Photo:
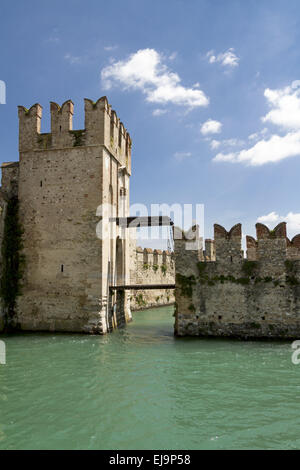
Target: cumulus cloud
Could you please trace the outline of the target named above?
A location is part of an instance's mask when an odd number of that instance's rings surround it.
[[[262,140],[258,142],[253,146],[246,150],[244,149],[238,152],[233,152],[225,154],[221,152],[214,157],[214,161],[221,162],[219,161],[237,163],[243,163],[254,166],[260,166],[267,163],[276,162],[294,156],[300,155],[300,131],[293,133],[289,133],[285,136],[273,135],[267,140]]]
[[[258,141],[249,148],[236,152],[225,153],[221,152],[215,156],[214,161],[221,162],[243,163],[248,165],[257,166],[273,162],[278,162],[284,159],[296,156],[300,156],[300,91],[299,86],[300,82],[296,81],[290,86],[280,89],[266,89],[264,95],[271,109],[262,119],[263,122],[268,122],[279,127],[279,133],[275,133],[267,137],[268,129],[266,128],[249,136],[249,141]]]
[[[290,86],[280,89],[273,90],[269,88],[265,90],[264,95],[267,100],[269,105],[272,109],[262,119],[263,122],[269,122],[278,126],[286,130],[300,130],[300,88],[297,88],[297,81]]]
[[[285,216],[280,215],[275,212],[272,212],[268,214],[257,218],[257,221],[266,225],[270,228],[272,228],[282,221],[287,222],[287,227],[289,231],[290,232],[294,235],[299,233],[300,231],[300,213],[296,213],[290,212]]]
[[[210,145],[211,149],[215,150],[216,149],[220,147],[221,143],[221,142],[214,139],[210,141]]]
[[[202,125],[200,130],[203,135],[216,134],[221,132],[222,127],[222,123],[218,121],[210,119],[209,119]]]
[[[175,160],[179,161],[180,162],[187,159],[188,158],[192,156],[193,155],[189,152],[176,152],[174,155]]]
[[[235,48],[229,48],[228,50],[222,53],[217,54],[212,50],[208,52],[206,56],[207,56],[209,63],[213,64],[214,63],[219,63],[223,66],[225,67],[229,67],[233,68],[238,66],[240,58],[235,54],[234,49]]]
[[[108,89],[114,86],[122,86],[126,89],[131,89],[140,90],[145,95],[147,102],[163,104],[171,103],[192,108],[209,105],[209,99],[202,90],[191,87],[184,87],[178,74],[171,71],[163,62],[163,56],[154,49],[142,49],[131,55],[126,60],[114,62],[102,70],[101,75],[104,87]]]
[[[226,147],[236,147],[244,145],[245,143],[243,140],[239,139],[226,139],[219,141],[218,141],[214,139],[212,141],[211,139],[209,144],[211,148],[211,149],[215,150],[221,146]]]

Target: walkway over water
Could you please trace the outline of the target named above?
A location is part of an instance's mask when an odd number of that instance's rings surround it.
[[[175,289],[175,284],[146,284],[141,285],[139,284],[137,285],[126,285],[110,286],[111,291],[112,290],[146,290],[165,289]]]

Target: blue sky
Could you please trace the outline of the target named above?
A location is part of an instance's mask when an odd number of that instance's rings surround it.
[[[74,128],[83,128],[83,98],[97,99],[105,94],[133,138],[133,171],[131,181],[131,203],[205,203],[205,236],[212,236],[212,223],[217,222],[229,230],[235,223],[242,222],[244,233],[254,234],[254,226],[258,218],[272,226],[287,219],[290,236],[300,231],[299,185],[300,163],[300,57],[300,5],[298,0],[226,0],[132,0],[108,2],[96,0],[70,0],[45,2],[28,0],[13,2],[2,2],[0,22],[1,54],[0,80],[5,81],[7,89],[6,104],[0,104],[1,161],[17,161],[17,105],[28,107],[38,101],[43,107],[42,133],[49,131],[49,103],[52,99],[60,104],[71,97],[75,105]]]

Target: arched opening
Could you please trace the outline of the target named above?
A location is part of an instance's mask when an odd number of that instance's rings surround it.
[[[113,229],[113,224],[111,223],[109,224],[110,228],[110,234],[109,232],[110,239],[110,243],[109,264],[109,270],[110,270],[109,274],[110,284],[113,284],[114,270],[115,269],[114,262],[114,252],[115,254],[114,247],[114,242],[115,244]],[[114,217],[114,213],[113,206],[114,202],[113,189],[111,184],[109,187],[109,217],[110,219]]]
[[[117,285],[123,285],[124,283],[124,253],[123,240],[122,240],[118,237],[116,241],[116,279]]]

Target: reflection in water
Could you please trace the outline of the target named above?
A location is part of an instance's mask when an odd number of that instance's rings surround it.
[[[7,351],[7,366],[0,366],[0,449],[82,449],[152,449],[299,448],[298,432],[300,419],[297,409],[300,367],[292,364],[290,344],[277,342],[246,342],[192,338],[173,338],[173,307],[168,307],[135,313],[133,322],[125,328],[104,337],[98,336],[35,334],[23,334],[6,337]]]

